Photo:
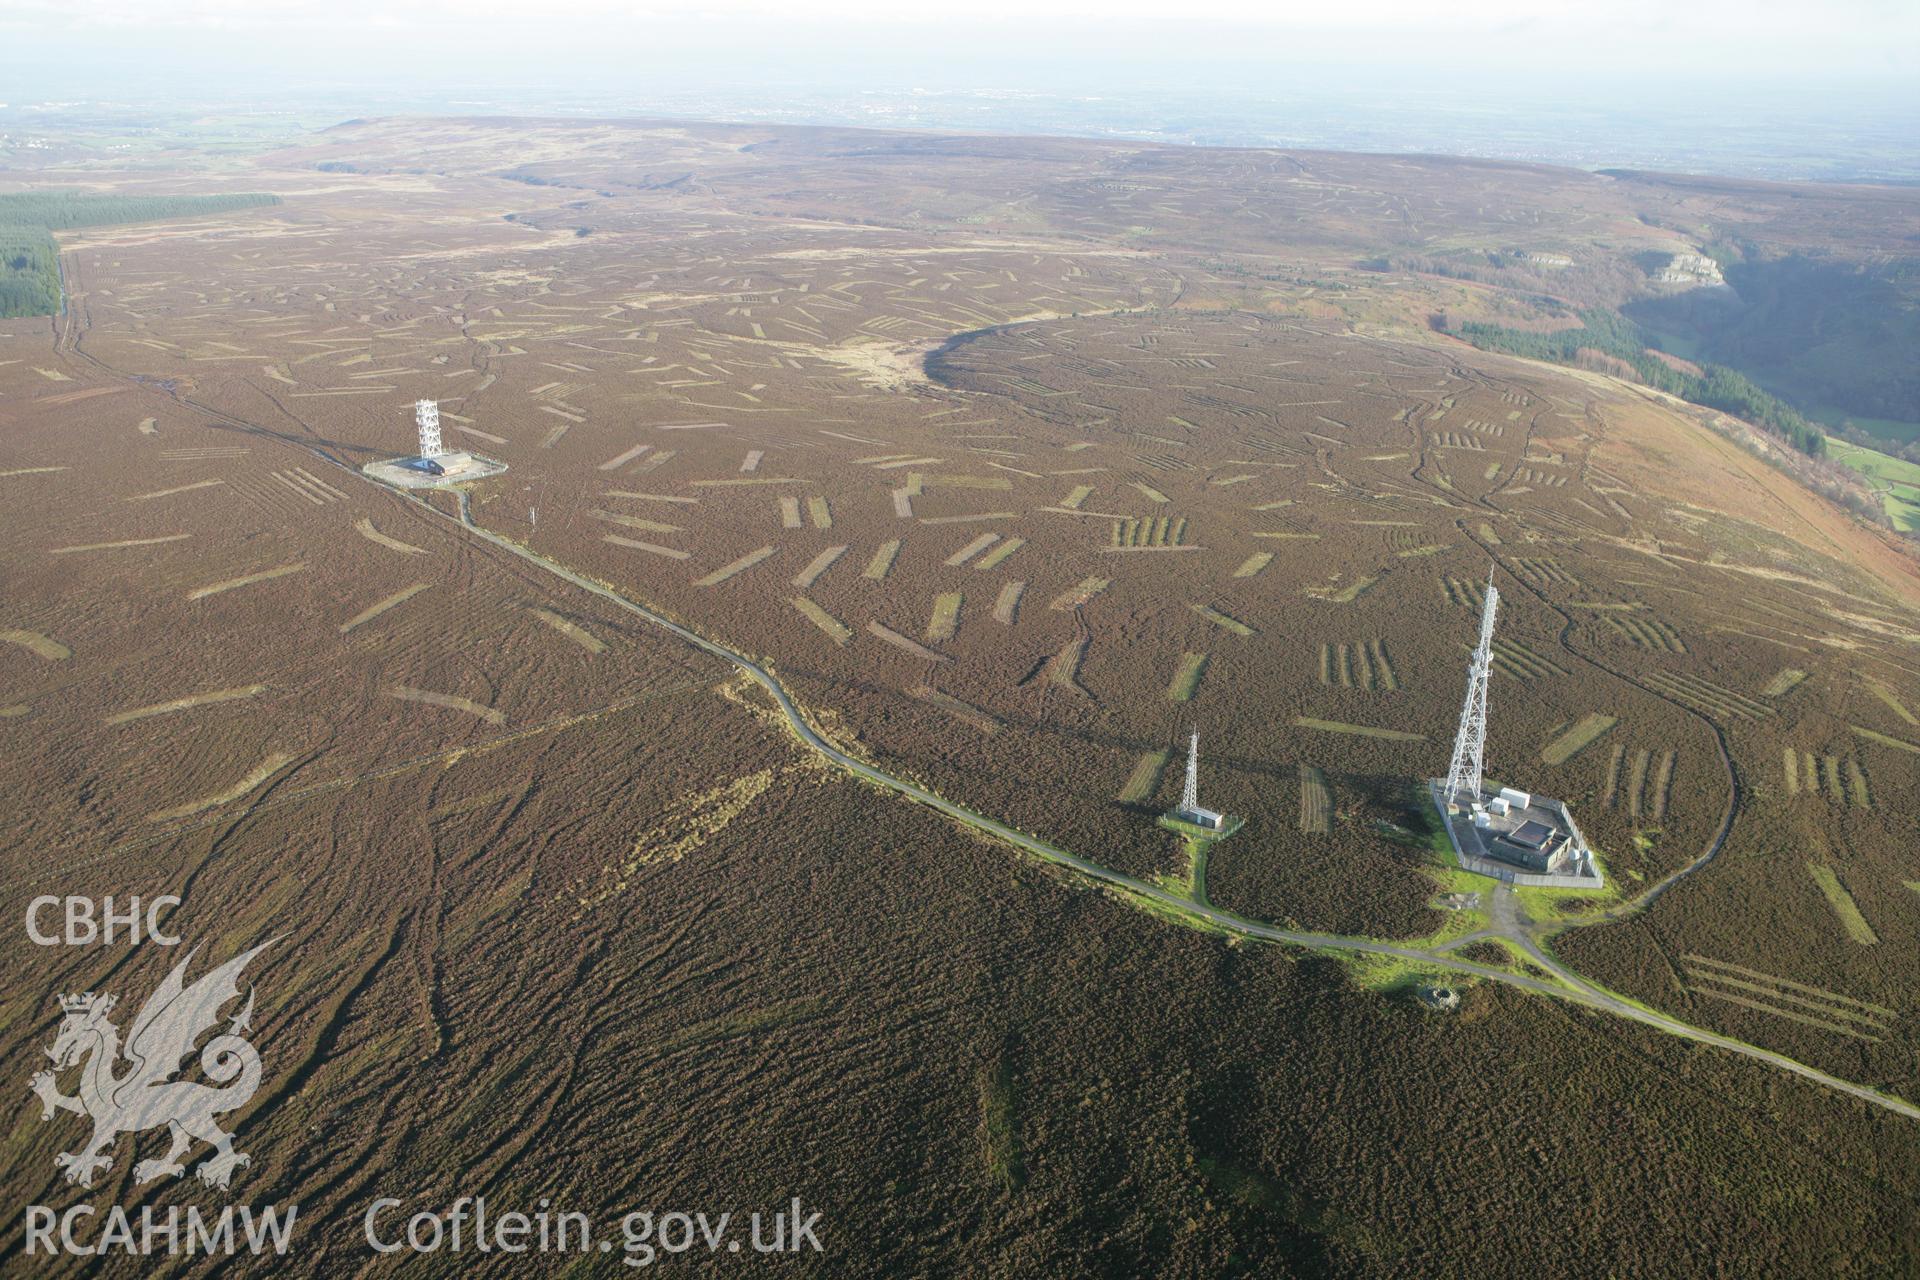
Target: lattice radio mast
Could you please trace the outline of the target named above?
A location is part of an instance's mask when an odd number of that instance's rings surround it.
[[[1190,813],[1199,810],[1197,795],[1197,749],[1198,735],[1196,731],[1191,734],[1186,776],[1181,805],[1181,811]]]
[[[1490,568],[1485,594],[1478,645],[1470,662],[1468,688],[1451,760],[1444,795],[1447,803],[1469,806],[1480,802],[1483,762],[1487,726],[1491,644],[1499,600],[1499,594]]]
[[[416,424],[418,429],[418,456],[425,458],[434,458],[444,454],[440,428],[439,413],[436,400],[422,399],[415,403]]]

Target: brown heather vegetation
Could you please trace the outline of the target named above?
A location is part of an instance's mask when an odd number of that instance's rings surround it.
[[[1329,959],[1178,926],[815,763],[726,665],[457,528],[448,494],[417,502],[363,482],[354,468],[410,449],[409,401],[440,398],[448,437],[510,464],[469,492],[474,521],[763,661],[843,749],[1085,857],[1141,877],[1186,875],[1185,852],[1153,819],[1177,797],[1184,734],[1202,732],[1202,801],[1248,820],[1209,852],[1204,891],[1222,909],[1309,929],[1419,939],[1449,926],[1416,779],[1444,769],[1481,587],[1491,566],[1504,596],[1488,774],[1568,801],[1619,895],[1563,910],[1595,917],[1691,868],[1642,913],[1553,936],[1560,961],[1651,1006],[1913,1100],[1920,1095],[1918,880],[1920,571],[1887,539],[1673,403],[1599,375],[1472,351],[1409,322],[1442,307],[1500,315],[1499,284],[1353,267],[1436,233],[1505,246],[1520,207],[1541,250],[1584,236],[1637,252],[1677,238],[1630,210],[1694,208],[1699,192],[1525,166],[728,126],[440,121],[344,125],[235,179],[285,202],[212,220],[65,234],[66,317],[0,324],[0,481],[9,513],[0,655],[0,783],[14,802],[0,878],[14,920],[37,893],[183,894],[174,925],[211,958],[281,935],[255,974],[266,1085],[240,1126],[247,1200],[299,1200],[317,1241],[287,1272],[352,1274],[366,1198],[393,1186],[428,1204],[483,1191],[496,1206],[760,1208],[797,1194],[825,1213],[820,1275],[1901,1275],[1920,1269],[1920,1126],[1735,1055],[1487,982],[1442,1015]],[[51,1034],[54,991],[150,991],[170,955],[38,948],[11,930],[0,1058],[23,1085]],[[77,1128],[20,1110],[5,1168],[14,1203],[75,1203],[50,1161]],[[1809,864],[1829,868],[1878,942],[1852,937]],[[1754,234],[1807,234],[1760,191]],[[1850,244],[1888,234],[1877,198],[1843,228]],[[107,1191],[132,1203],[126,1139]],[[1814,786],[1787,787],[1788,758],[1813,760]]]

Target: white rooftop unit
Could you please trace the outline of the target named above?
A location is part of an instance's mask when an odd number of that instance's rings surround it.
[[[1498,794],[1499,798],[1508,802],[1511,806],[1522,809],[1531,807],[1532,797],[1530,793],[1522,791],[1509,787],[1502,787]]]

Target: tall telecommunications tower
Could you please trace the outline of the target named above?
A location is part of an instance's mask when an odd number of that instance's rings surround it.
[[[1198,736],[1196,731],[1191,734],[1186,776],[1181,805],[1181,811],[1191,813],[1199,810],[1197,798],[1197,748]]]
[[[1467,694],[1455,742],[1444,794],[1445,803],[1469,806],[1480,802],[1484,750],[1487,726],[1491,644],[1499,598],[1490,568],[1485,594],[1479,641],[1470,663]]]
[[[425,458],[436,458],[444,453],[440,430],[439,414],[436,400],[422,399],[416,402],[415,411],[419,440],[418,456]]]

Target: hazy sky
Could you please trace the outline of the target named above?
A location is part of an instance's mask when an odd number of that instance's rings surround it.
[[[1584,0],[1579,4],[1489,0],[1325,0],[1312,4],[1234,0],[934,0],[916,5],[890,0],[706,0],[684,5],[577,0],[0,0],[0,97],[28,92],[108,94],[118,71],[202,76],[211,71],[249,82],[289,74],[351,83],[411,72],[425,81],[643,79],[681,84],[701,75],[777,76],[785,81],[883,79],[1054,91],[1075,86],[1119,87],[1134,77],[1160,82],[1208,68],[1252,89],[1266,76],[1308,74],[1385,80],[1390,69],[1476,93],[1475,78],[1564,79],[1570,92],[1636,80],[1741,82],[1758,94],[1769,80],[1881,86],[1920,83],[1920,3],[1915,0]]]
[[[645,116],[988,132],[1117,136],[1171,143],[1467,154],[1588,167],[1622,166],[1780,178],[1920,182],[1920,0],[1582,0],[1578,3],[1470,0],[681,0],[0,0],[0,134],[77,123],[108,128],[190,122],[229,112],[263,113],[267,128],[319,127],[359,115],[460,114]]]

